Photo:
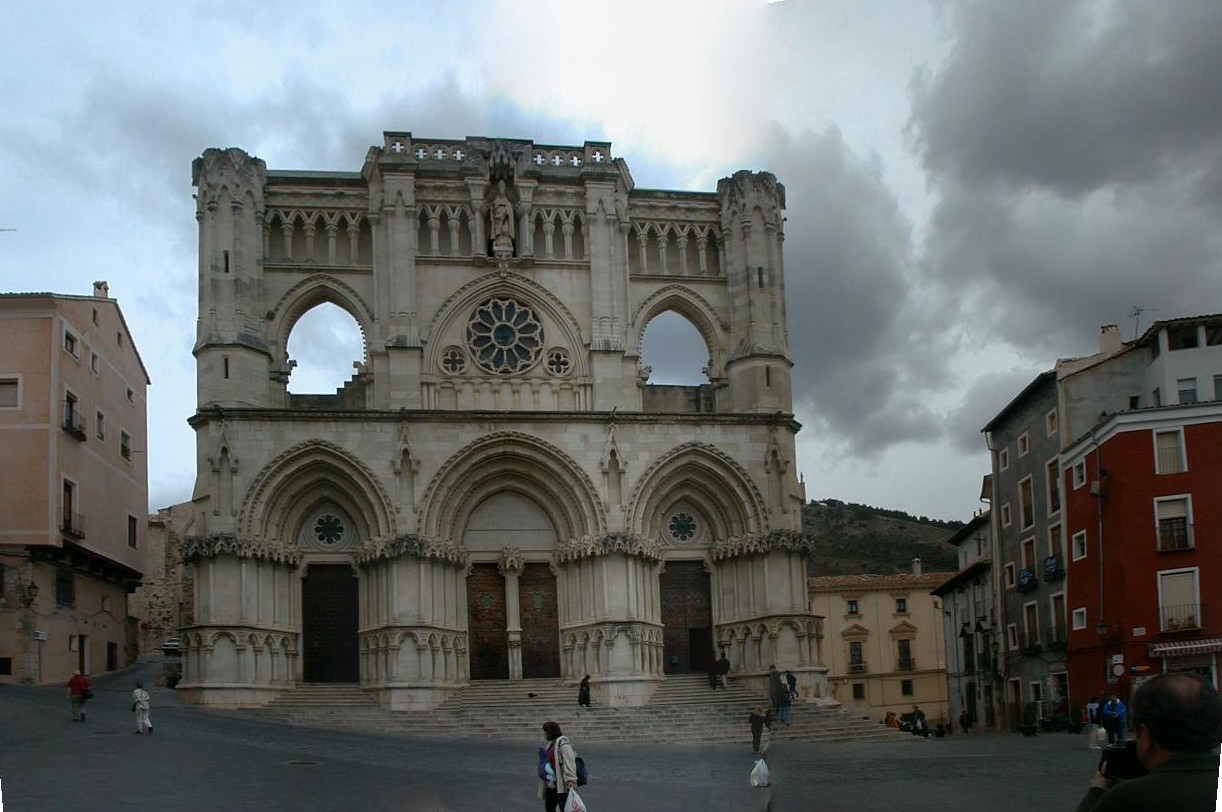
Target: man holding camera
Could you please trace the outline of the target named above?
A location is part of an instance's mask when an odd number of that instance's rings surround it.
[[[1213,751],[1222,741],[1222,704],[1216,689],[1191,672],[1158,675],[1142,684],[1134,696],[1130,710],[1136,737],[1130,744],[1140,764],[1149,773],[1137,778],[1117,773],[1121,754],[1106,751],[1098,773],[1091,779],[1089,791],[1077,808],[1078,812],[1120,812],[1174,808],[1180,812],[1214,812],[1218,786],[1219,756]]]

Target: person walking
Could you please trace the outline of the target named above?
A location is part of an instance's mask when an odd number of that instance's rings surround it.
[[[135,715],[136,723],[136,728],[134,732],[138,734],[153,734],[153,726],[149,717],[150,705],[150,695],[143,687],[142,682],[137,682],[132,694],[132,710]]]
[[[779,712],[780,708],[780,697],[786,690],[782,683],[782,677],[776,665],[772,664],[769,670],[769,696],[773,710]]]
[[[788,690],[783,690],[779,696],[779,720],[787,727],[791,725],[791,719],[792,701],[791,696]]]
[[[67,683],[67,696],[71,704],[72,718],[73,722],[86,720],[86,713],[84,709],[85,702],[92,696],[92,687],[89,679],[78,670],[75,670]]]
[[[591,704],[590,691],[590,677],[587,673],[580,682],[579,690],[578,703],[580,707],[589,708]]]
[[[791,669],[785,672],[785,677],[789,693],[791,699],[795,700],[798,699],[797,678],[793,673]]]
[[[545,812],[563,812],[568,798],[569,791],[577,786],[576,759],[577,755],[569,739],[563,735],[560,725],[553,721],[547,721],[542,726],[546,742],[544,775],[539,786],[539,797],[543,797]]]
[[[966,710],[961,710],[959,717],[959,722],[961,729],[964,734],[968,734],[970,732],[971,724],[971,720]]]
[[[762,706],[757,706],[751,714],[749,720],[752,738],[752,745],[753,753],[760,753],[761,741],[762,735],[765,728],[771,729],[772,719],[772,714]]]
[[[731,664],[724,650],[716,664],[717,681],[716,686],[722,689],[728,689],[727,676],[731,669]]]

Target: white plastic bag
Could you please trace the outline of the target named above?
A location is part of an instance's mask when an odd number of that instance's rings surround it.
[[[750,785],[757,788],[768,787],[770,784],[770,773],[765,760],[761,758],[757,760],[750,774]]]
[[[1108,739],[1106,730],[1100,725],[1092,725],[1092,729],[1089,738],[1090,743],[1089,746],[1090,749],[1101,749],[1108,746]]]
[[[563,812],[587,812],[587,808],[575,788],[569,790]]]

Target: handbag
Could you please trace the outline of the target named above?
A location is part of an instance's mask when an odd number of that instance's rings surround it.
[[[567,796],[563,812],[587,812],[587,808],[575,789],[570,789]]]
[[[93,693],[90,689],[85,689],[81,695],[83,700],[88,700],[93,698]]]

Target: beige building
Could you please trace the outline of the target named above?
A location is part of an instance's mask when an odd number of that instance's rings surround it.
[[[804,490],[796,474],[782,255],[785,190],[770,173],[737,172],[708,193],[637,189],[626,164],[605,141],[566,146],[482,138],[446,140],[388,131],[355,172],[276,171],[239,149],[209,149],[194,164],[199,240],[197,471],[194,523],[183,550],[194,579],[193,621],[183,629],[183,700],[214,705],[258,705],[304,682],[353,682],[391,708],[430,708],[471,680],[591,676],[596,700],[615,705],[643,704],[668,674],[701,670],[723,648],[740,676],[763,683],[768,663],[789,662],[812,686],[822,678],[819,623],[807,605],[805,565],[810,541],[799,529]],[[365,347],[351,380],[336,393],[290,394],[289,336],[304,313],[325,302],[338,306],[358,325]],[[678,313],[696,329],[708,350],[702,386],[653,386],[640,359],[643,333],[656,315]]]
[[[146,392],[149,380],[117,302],[109,297],[106,282],[97,282],[92,296],[21,293],[0,294],[0,440],[6,452],[0,483],[0,682],[63,682],[74,669],[93,674],[124,667],[135,657],[134,624],[129,620],[128,595],[142,577],[147,509]]]
[[[809,578],[811,612],[824,618],[826,637],[825,649],[831,695],[846,707],[881,721],[888,710],[901,714],[909,712],[914,704],[920,704],[931,727],[948,718],[945,645],[940,600],[929,593],[954,573],[921,573],[918,558],[911,574],[826,576]]]

